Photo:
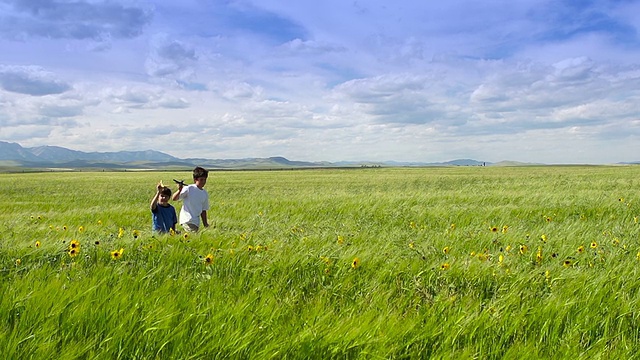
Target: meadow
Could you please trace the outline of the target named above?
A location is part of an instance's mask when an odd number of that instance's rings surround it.
[[[505,167],[387,168],[268,171],[211,171],[207,187],[211,201],[210,227],[196,234],[159,235],[152,233],[149,205],[159,179],[168,185],[173,178],[189,180],[190,172],[59,172],[0,174],[0,351],[5,359],[221,359],[225,358],[330,359],[454,358],[459,359],[632,359],[640,351],[640,230],[640,166],[551,166],[543,167]],[[179,212],[180,202],[171,202]]]

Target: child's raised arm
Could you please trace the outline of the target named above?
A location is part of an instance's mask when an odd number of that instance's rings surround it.
[[[178,190],[173,194],[172,199],[174,201],[180,200],[179,199],[180,195],[183,188],[184,183],[182,182],[177,182],[178,186]]]
[[[164,186],[161,180],[156,186],[157,191],[156,192],[155,196],[152,198],[150,206],[150,208],[153,212],[157,207],[158,199],[159,199],[161,192],[161,191],[164,187]]]

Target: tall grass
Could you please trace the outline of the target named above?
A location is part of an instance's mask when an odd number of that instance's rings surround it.
[[[189,237],[152,234],[148,207],[156,181],[189,177],[188,172],[0,174],[0,352],[7,358],[199,358],[632,358],[639,350],[640,253],[637,194],[640,167],[595,167],[454,168],[212,172],[207,187],[211,199],[210,228]],[[80,244],[75,256],[70,255],[71,242]]]

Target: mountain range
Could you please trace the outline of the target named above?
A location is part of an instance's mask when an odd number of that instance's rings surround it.
[[[36,168],[69,169],[87,168],[100,169],[182,169],[202,166],[211,169],[273,169],[298,168],[351,167],[404,166],[474,166],[491,165],[489,163],[468,159],[462,159],[438,163],[398,162],[319,162],[294,161],[281,157],[230,159],[178,158],[165,153],[153,150],[137,151],[97,152],[84,152],[57,146],[23,147],[20,144],[0,141],[0,168]]]

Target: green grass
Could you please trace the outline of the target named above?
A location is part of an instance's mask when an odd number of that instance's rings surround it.
[[[275,358],[279,359],[376,358],[565,358],[570,359],[633,358],[640,349],[640,305],[638,195],[640,166],[584,167],[558,167],[381,169],[211,172],[207,188],[211,200],[210,228],[189,237],[152,234],[149,204],[157,181],[189,177],[188,173],[152,172],[0,174],[0,349],[5,358],[36,359]],[[77,256],[69,256],[71,240],[81,243]],[[123,249],[122,257],[112,259],[112,251]]]

